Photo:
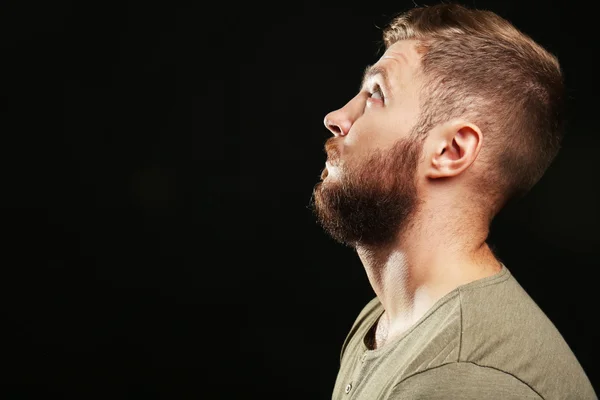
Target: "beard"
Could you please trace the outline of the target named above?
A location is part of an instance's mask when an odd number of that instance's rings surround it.
[[[340,164],[338,176],[319,182],[314,188],[311,206],[320,224],[333,239],[345,245],[355,248],[360,245],[375,248],[389,245],[396,240],[398,236],[410,223],[419,203],[416,182],[416,172],[423,145],[422,141],[413,139],[409,134],[409,138],[399,140],[388,151],[376,151],[364,159]],[[331,137],[325,145],[329,155],[334,158],[329,161],[335,163],[340,155],[333,143],[336,139]],[[326,169],[321,177],[326,178],[329,173]]]

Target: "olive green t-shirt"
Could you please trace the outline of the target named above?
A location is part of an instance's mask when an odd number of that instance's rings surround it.
[[[554,325],[520,285],[503,263],[502,270],[496,274],[458,287],[437,301],[415,324],[402,334],[379,348],[370,351],[364,338],[385,310],[377,297],[371,300],[359,314],[342,346],[340,358],[341,363],[332,396],[333,400],[351,399],[355,400],[472,399],[505,400],[518,399],[543,399],[548,400],[581,399],[589,400],[598,399],[589,380],[574,354]]]

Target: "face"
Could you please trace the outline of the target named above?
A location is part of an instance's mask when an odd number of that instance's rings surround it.
[[[328,157],[320,182],[315,186],[313,207],[319,221],[332,237],[340,242],[354,247],[358,245],[381,246],[392,242],[410,223],[419,203],[417,185],[418,165],[423,143],[412,138],[419,118],[418,83],[419,57],[415,50],[413,41],[401,41],[391,46],[377,63],[366,71],[361,91],[342,108],[327,114],[325,124],[334,135],[325,145]]]

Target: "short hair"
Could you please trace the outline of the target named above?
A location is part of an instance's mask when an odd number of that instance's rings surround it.
[[[477,191],[484,191],[492,202],[492,217],[509,201],[523,196],[537,183],[557,155],[563,137],[564,89],[561,69],[557,58],[515,27],[509,22],[491,11],[472,9],[456,4],[439,4],[434,6],[416,7],[394,18],[383,31],[383,39],[386,49],[399,40],[413,39],[418,41],[417,49],[421,56],[421,72],[424,82],[421,93],[421,115],[417,135],[422,138],[436,125],[456,117],[468,117],[484,131],[484,143],[480,155],[488,167],[484,176],[477,177]]]

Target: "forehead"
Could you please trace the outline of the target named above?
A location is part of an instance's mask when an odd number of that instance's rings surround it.
[[[414,40],[402,40],[391,45],[377,62],[376,65],[386,68],[393,75],[407,77],[415,74],[419,68],[420,62],[420,56],[416,49],[417,42]]]

